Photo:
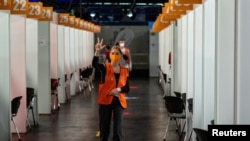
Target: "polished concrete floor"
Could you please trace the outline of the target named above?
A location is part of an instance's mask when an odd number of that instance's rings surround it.
[[[95,88],[90,92],[86,90],[72,97],[70,101],[65,104],[61,105],[60,110],[54,114],[50,115],[39,115],[39,127],[34,127],[26,134],[21,135],[23,141],[99,141],[98,126],[98,106],[96,102],[97,91],[97,85],[95,85]],[[168,118],[166,109],[164,104],[163,93],[158,83],[158,78],[130,78],[130,91],[127,95],[128,108],[125,110],[124,117],[124,130],[123,128],[124,136],[124,141],[162,141],[164,136]],[[175,129],[175,122],[171,122],[171,126],[169,128],[169,133],[167,136],[166,141],[179,141],[178,135]],[[17,134],[13,134],[12,139],[13,141],[17,140]]]

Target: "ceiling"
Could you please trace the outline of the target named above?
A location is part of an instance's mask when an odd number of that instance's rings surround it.
[[[66,12],[96,24],[101,25],[147,25],[149,21],[154,22],[157,17],[161,12],[163,5],[169,0],[39,0],[46,6],[53,6],[55,12]],[[127,17],[129,12],[133,13],[133,17]],[[89,16],[91,13],[95,15],[94,17]]]

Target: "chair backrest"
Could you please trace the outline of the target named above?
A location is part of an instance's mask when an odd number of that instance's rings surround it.
[[[179,113],[177,114],[183,113],[183,112],[185,108],[183,101],[181,98],[173,96],[166,96],[164,97],[165,101],[165,105],[169,113]]]
[[[26,96],[27,100],[26,98],[27,106],[28,107],[30,105],[35,95],[35,91],[34,88],[31,88],[27,87],[26,92]]]
[[[193,98],[189,98],[190,99],[187,99],[188,105],[188,109],[192,114],[193,112]]]
[[[51,90],[54,90],[58,87],[59,83],[58,84],[58,79],[51,79]]]
[[[12,115],[16,115],[20,106],[21,102],[22,96],[18,96],[16,97],[13,99],[12,99],[11,104],[12,108],[11,106],[11,111]]]
[[[197,141],[207,141],[208,139],[206,138],[208,138],[207,134],[208,136],[208,131],[202,129],[194,128],[193,129],[197,137],[197,139],[196,137]]]
[[[87,69],[83,69],[81,73],[82,78],[88,78],[90,74],[89,68],[85,68]]]

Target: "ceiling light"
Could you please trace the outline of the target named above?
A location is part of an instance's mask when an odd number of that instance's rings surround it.
[[[91,12],[90,15],[91,17],[95,17],[96,13],[95,12]]]
[[[133,15],[133,14],[130,10],[127,15],[127,16],[131,18]]]
[[[146,3],[136,3],[136,5],[140,6],[144,6],[148,4]]]

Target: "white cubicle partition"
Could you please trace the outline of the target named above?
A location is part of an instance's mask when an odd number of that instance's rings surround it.
[[[57,80],[59,79],[58,72],[58,40],[58,33],[57,22],[56,24],[57,18],[55,21],[55,17],[57,17],[57,16],[54,12],[54,17],[53,16],[54,21],[50,22],[50,79]],[[59,103],[57,103],[58,97],[59,94],[57,90],[57,95],[53,94],[52,96],[51,94],[51,108],[53,111],[54,113],[54,110],[58,110]],[[62,78],[60,78],[59,83],[59,85],[62,80]],[[52,85],[50,80],[50,86]],[[58,91],[58,86],[57,89]],[[52,94],[52,91],[51,92]]]
[[[79,60],[79,68],[81,68],[82,70],[83,66],[83,31],[79,31],[79,40],[78,38],[79,42],[78,50]]]
[[[70,81],[70,94],[71,96],[75,95],[75,73],[76,75],[75,70],[76,72],[75,67],[75,31],[76,29],[71,27],[70,29],[69,27],[69,34],[70,32],[69,36],[70,40],[69,38],[69,54],[70,64],[69,62],[70,66],[70,79],[69,77]]]
[[[163,66],[165,63],[163,63],[164,61],[164,53],[163,55],[164,51],[164,46],[165,42],[164,44],[165,33],[164,32],[160,32],[159,35],[159,63],[161,67],[162,70]]]
[[[90,51],[89,53],[89,47],[90,49],[89,44],[90,40],[89,31],[85,31],[86,33],[86,40],[84,44],[85,44],[85,47],[86,49],[84,53],[84,56],[86,56],[85,60],[86,58],[86,66],[89,66],[90,64],[90,63],[89,59],[90,61],[89,57],[90,53],[89,55]]]
[[[203,6],[201,5],[194,9],[194,97],[193,95],[194,99],[193,104],[195,105],[193,108],[194,113],[195,113],[193,117],[193,127],[199,128],[203,128],[201,127],[203,124],[203,117],[204,119],[203,112],[203,102],[204,104],[203,95],[203,88],[202,84],[203,78]]]
[[[64,61],[65,61],[64,64],[65,62],[64,68],[65,66],[64,70],[65,68],[65,75],[67,75],[66,79],[67,81],[65,83],[66,99],[69,100],[71,99],[70,88],[70,72],[71,74],[70,65],[70,28],[68,27],[64,27],[64,54],[65,52]]]
[[[204,119],[203,128],[207,130],[207,125],[210,124],[211,120],[214,120],[215,112],[215,61],[215,11],[215,0],[210,0],[204,3],[204,14],[203,12],[204,20],[204,33],[203,42],[204,46],[203,57],[204,61],[202,62],[204,63],[203,68],[203,79],[204,107]]]
[[[75,72],[74,76],[75,80],[75,85],[74,90],[75,88],[75,93],[78,93],[80,91],[79,88],[79,83],[80,79],[79,74],[79,33],[82,32],[81,30],[77,29],[75,29],[75,37],[74,35],[75,39],[75,50],[74,48],[75,52],[74,54],[75,58],[74,56],[75,70],[74,68]]]
[[[87,56],[87,64],[90,65],[92,64],[92,60],[94,53],[94,33],[92,32],[87,31],[87,42],[86,43],[87,47],[86,45],[87,51],[85,55]]]
[[[35,92],[35,94],[37,94],[38,84],[38,20],[36,19],[26,19],[26,83],[27,87],[32,88],[34,88]],[[38,123],[38,110],[37,101],[37,97],[35,97],[35,100],[33,106],[34,113],[35,119]],[[33,112],[29,112],[28,119],[29,121],[33,120],[32,113]]]
[[[168,28],[168,32],[167,36],[168,34],[169,38],[167,41],[167,43],[168,41],[167,46],[169,46],[169,52],[171,52],[171,65],[167,65],[168,67],[167,71],[168,75],[168,78],[172,79],[171,80],[170,87],[169,85],[170,89],[171,90],[169,90],[171,94],[173,94],[174,88],[174,83],[172,81],[174,73],[174,71],[173,67],[174,61],[173,61],[175,56],[174,55],[173,50],[174,46],[175,38],[174,24],[171,24]]]
[[[173,26],[174,28],[173,23],[166,28],[159,32],[159,51],[158,61],[160,66],[161,66],[161,70],[167,75],[167,79],[172,78],[172,70],[171,66],[173,66],[173,61],[172,64],[168,64],[169,54],[171,51],[173,55],[172,49],[173,51]],[[163,87],[164,93],[164,94],[168,95],[172,95],[171,94],[172,89],[169,83],[162,81],[161,84],[162,89]],[[171,59],[173,56],[172,54]]]
[[[159,82],[161,86],[161,87],[163,90],[163,94],[166,95],[167,95],[166,87],[166,83],[164,81],[164,77],[162,73],[163,71],[163,69],[165,65],[165,63],[163,63],[164,59],[165,58],[163,52],[164,54],[164,47],[165,41],[164,43],[165,34],[166,30],[165,32],[163,31],[159,33],[159,41],[158,39],[159,45],[159,49],[158,60],[160,68],[159,73],[158,72],[160,82]]]
[[[158,77],[159,74],[158,73],[157,67],[159,64],[159,58],[156,56],[160,53],[159,50],[159,35],[152,32],[153,31],[148,31],[150,32],[149,35],[149,77]]]
[[[66,87],[65,80],[65,46],[64,39],[65,37],[64,32],[65,34],[64,30],[64,26],[60,25],[58,25],[58,36],[57,40],[58,44],[58,76],[60,79],[60,85],[58,87],[58,98],[60,103],[64,103],[66,102],[66,98],[65,85]]]
[[[54,79],[58,79],[58,64],[57,66],[58,62],[58,37],[57,24],[51,22],[50,25],[50,78]],[[62,80],[62,78],[60,78],[60,83]]]
[[[10,121],[11,112],[11,108],[10,83],[10,77],[11,73],[10,68],[10,30],[9,32],[10,24],[10,15],[8,11],[1,11],[0,9],[0,46],[1,44],[0,51],[0,67],[1,65],[0,74],[0,108],[0,119],[1,123],[0,130],[1,131],[0,138],[2,140],[10,141],[11,139],[11,130],[10,126],[11,120]]]
[[[215,118],[215,122],[218,124],[234,124],[235,120],[235,101],[234,103],[235,95],[235,88],[234,90],[235,80],[234,76],[235,72],[234,68],[235,66],[235,56],[234,58],[235,47],[235,0],[221,0],[216,2],[217,7],[216,30],[216,86],[216,95],[215,100],[216,102],[215,107],[216,111]],[[224,110],[226,109],[232,109],[230,110]]]
[[[87,35],[87,31],[83,31],[83,67],[86,68],[88,66],[87,61],[87,44],[88,40]]]
[[[171,81],[171,82],[173,86],[173,91],[181,93],[181,89],[182,75],[181,77],[182,69],[182,58],[181,54],[182,48],[181,38],[182,32],[182,23],[180,19],[176,21],[175,22],[173,25],[174,34],[173,35],[174,39],[173,37],[173,47],[172,54],[174,58],[172,63],[173,75]],[[167,59],[166,57],[165,59]],[[171,94],[173,94],[172,92]]]
[[[51,112],[51,99],[50,80],[50,22],[44,21],[39,21],[38,24],[38,86],[38,113],[41,114],[50,114]]]
[[[237,19],[236,42],[236,54],[237,60],[236,65],[237,63],[236,74],[236,89],[235,91],[237,94],[235,101],[236,101],[235,109],[236,109],[235,115],[236,121],[235,119],[235,124],[248,124],[250,123],[249,102],[250,97],[249,92],[250,74],[249,75],[250,70],[249,55],[250,50],[249,46],[250,42],[249,38],[250,28],[249,29],[250,17],[249,13],[250,1],[248,0],[241,0],[236,2],[237,7]]]
[[[194,46],[193,36],[194,28],[194,19],[193,17],[194,13],[193,11],[187,14],[187,49],[186,54],[187,52],[187,82],[186,97],[187,99],[192,98],[193,98],[194,92]],[[187,137],[188,137],[192,130],[193,126],[193,119],[192,115],[188,115],[187,120]]]
[[[169,27],[164,30],[165,34],[165,38],[164,40],[165,44],[164,49],[165,47],[165,50],[163,58],[164,58],[163,62],[165,65],[164,69],[163,67],[165,73],[169,76],[166,77],[172,78],[171,71],[171,64],[168,63],[169,59],[169,53],[172,52],[173,48],[173,35],[172,28],[173,30],[173,25],[172,23]],[[173,57],[173,56],[174,55],[170,56]]]
[[[22,96],[20,107],[17,115],[15,118],[16,123],[18,127],[20,133],[25,133],[26,131],[26,111],[27,113],[26,106],[26,64],[25,60],[26,50],[26,20],[25,16],[21,15],[11,15],[10,18],[10,61],[11,83],[10,81],[11,87],[10,85],[11,93],[11,99],[18,96]],[[16,132],[14,126],[12,126],[12,132]]]
[[[181,20],[181,36],[180,34],[181,42],[180,40],[181,46],[181,50],[180,54],[181,58],[181,74],[180,72],[181,77],[180,88],[180,93],[186,93],[187,91],[187,16],[183,16]]]
[[[194,41],[193,37],[194,31],[194,16],[193,18],[194,13],[192,10],[187,16],[187,48],[187,98],[193,98],[194,92]]]

